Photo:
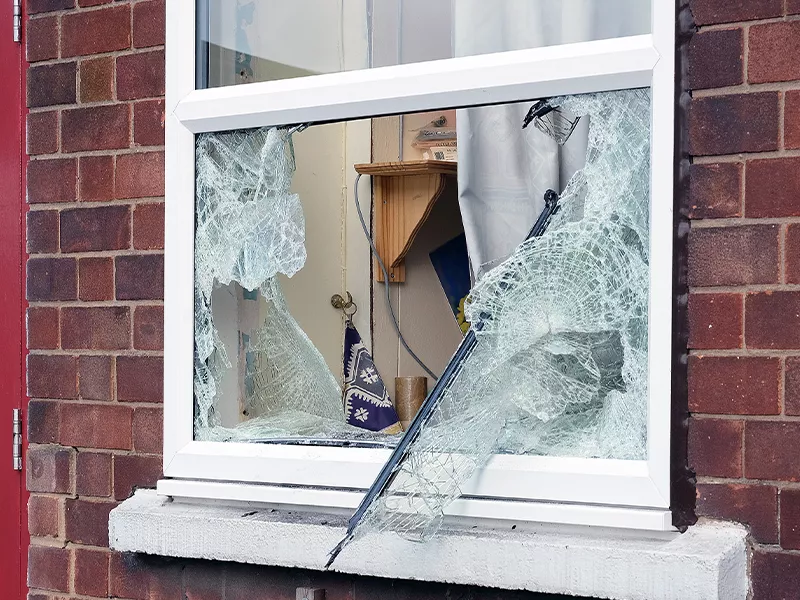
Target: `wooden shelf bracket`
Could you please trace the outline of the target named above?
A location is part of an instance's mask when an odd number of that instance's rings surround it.
[[[354,166],[358,173],[372,176],[375,207],[375,245],[388,271],[391,282],[405,282],[404,259],[418,233],[450,179],[454,180],[457,173],[457,162],[420,160],[410,161],[358,164]],[[376,263],[375,275],[376,281],[383,281],[383,274]]]

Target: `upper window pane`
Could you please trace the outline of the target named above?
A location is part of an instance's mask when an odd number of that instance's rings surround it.
[[[481,54],[650,33],[650,0],[369,0],[198,0],[198,35],[197,86],[202,88],[272,80]]]

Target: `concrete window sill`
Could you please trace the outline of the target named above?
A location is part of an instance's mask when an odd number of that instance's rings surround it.
[[[399,579],[410,579],[605,598],[638,600],[745,599],[748,592],[746,530],[736,525],[708,522],[696,525],[683,534],[653,534],[652,538],[637,532],[545,526],[522,529],[478,529],[441,531],[434,539],[422,545],[388,533],[368,535],[347,547],[333,565],[333,570],[353,574]],[[110,513],[110,543],[114,550],[166,556],[238,562],[319,570],[326,563],[327,553],[344,535],[346,521],[342,517],[211,503],[176,502],[151,490],[141,490]]]

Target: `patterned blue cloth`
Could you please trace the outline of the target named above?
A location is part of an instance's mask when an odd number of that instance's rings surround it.
[[[370,354],[352,323],[348,323],[345,330],[344,343],[344,407],[346,422],[351,425],[365,429],[391,434],[402,432],[402,427],[385,386]]]

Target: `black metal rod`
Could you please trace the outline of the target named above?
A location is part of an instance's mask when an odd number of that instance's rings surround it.
[[[479,341],[475,333],[483,328],[483,320],[473,324],[454,354],[438,381],[425,400],[409,426],[407,431],[386,462],[349,521],[346,535],[330,553],[325,569],[329,568],[344,547],[352,538],[356,528],[375,499],[391,484],[406,456],[409,447],[418,437],[422,428],[426,424],[444,393],[460,371],[468,357],[472,354]],[[548,190],[545,194],[545,207],[524,241],[541,236],[545,231],[553,215],[559,210],[558,195],[554,190]]]

